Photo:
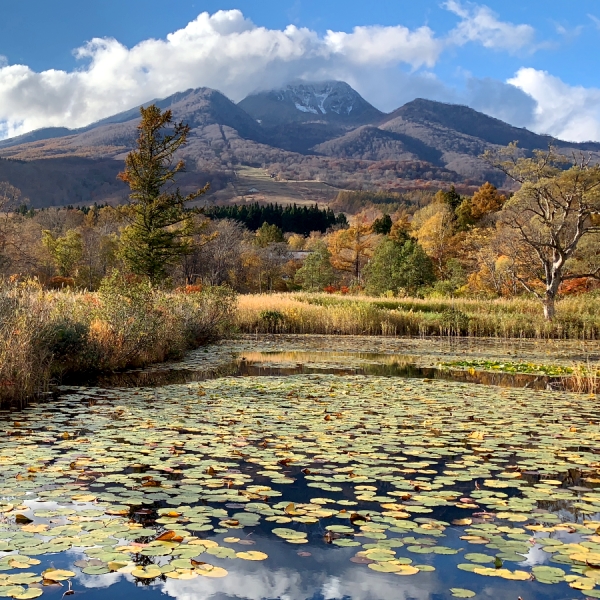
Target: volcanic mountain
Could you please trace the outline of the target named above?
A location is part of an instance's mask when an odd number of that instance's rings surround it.
[[[547,148],[550,143],[565,152],[582,151],[591,153],[596,161],[600,158],[600,143],[569,143],[513,126],[467,107],[417,99],[388,114],[378,111],[345,82],[329,81],[291,84],[281,89],[255,93],[236,104],[218,91],[206,88],[192,89],[153,102],[163,109],[172,108],[176,120],[188,123],[191,128],[188,144],[182,152],[189,168],[182,181],[191,187],[211,181],[213,192],[229,188],[233,200],[239,193],[235,183],[239,170],[245,167],[261,169],[279,180],[316,180],[339,188],[356,187],[399,190],[427,185],[435,188],[449,185],[476,186],[487,180],[502,186],[505,178],[478,158],[485,150],[517,141],[525,152]],[[0,165],[0,181],[6,180],[19,187],[35,206],[112,201],[120,201],[126,197],[126,189],[113,178],[122,167],[124,155],[134,147],[139,116],[139,106],[79,129],[45,128],[0,143]]]

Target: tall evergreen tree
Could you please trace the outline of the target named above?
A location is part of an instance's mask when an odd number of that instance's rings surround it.
[[[244,205],[215,206],[204,210],[207,216],[217,219],[233,219],[242,223],[251,230],[255,231],[265,224],[274,225],[285,232],[307,235],[314,231],[319,231],[323,233],[329,228],[337,225],[348,226],[345,216],[341,212],[337,217],[331,209],[320,209],[317,204],[308,207],[295,205],[261,204],[256,202],[248,206]]]
[[[389,214],[384,214],[382,217],[375,220],[372,225],[372,229],[374,233],[384,235],[388,235],[392,229],[393,223],[391,218]]]
[[[463,199],[460,195],[456,190],[454,185],[452,185],[448,191],[441,190],[436,194],[436,198],[447,204],[454,212],[460,205]]]
[[[189,251],[190,236],[193,231],[192,212],[185,205],[207,191],[208,186],[186,196],[181,195],[179,188],[165,188],[174,183],[175,175],[185,169],[183,160],[175,161],[175,154],[185,143],[190,130],[184,123],[173,123],[172,110],[162,111],[155,105],[140,109],[141,121],[138,127],[137,148],[127,155],[125,169],[118,177],[129,184],[131,191],[128,212],[130,223],[124,232],[122,255],[132,273],[146,276],[155,283],[165,280],[167,267],[173,260]]]

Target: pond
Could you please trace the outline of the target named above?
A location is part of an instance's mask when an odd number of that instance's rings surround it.
[[[448,598],[543,599],[600,598],[600,418],[596,397],[553,390],[493,386],[425,377],[424,353],[389,354],[374,345],[361,354],[341,348],[320,354],[303,343],[244,340],[193,353],[180,363],[129,375],[121,388],[107,383],[65,389],[58,399],[2,415],[0,453],[0,597],[19,598],[81,596],[86,598],[271,599],[444,600]],[[138,388],[135,380],[161,372],[168,378],[180,370],[181,382],[150,381]]]

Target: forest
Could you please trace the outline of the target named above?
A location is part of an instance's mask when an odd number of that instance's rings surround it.
[[[355,215],[312,206],[229,205],[188,212],[189,223],[185,235],[185,251],[169,260],[164,285],[174,288],[189,285],[228,285],[239,293],[341,290],[372,295],[429,297],[506,298],[544,294],[544,266],[506,220],[511,200],[488,182],[471,196],[459,195],[453,187],[433,193],[406,194],[357,192],[340,192],[333,205],[348,208],[363,207]],[[0,183],[0,197],[3,207],[0,225],[0,267],[3,277],[35,278],[49,288],[66,287],[94,291],[113,270],[125,272],[132,267],[122,251],[130,221],[127,206],[99,205],[31,210],[17,188]],[[560,284],[560,295],[590,293],[599,288],[594,267],[597,234],[591,230],[566,265],[570,270]]]

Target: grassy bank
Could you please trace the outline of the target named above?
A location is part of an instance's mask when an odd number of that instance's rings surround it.
[[[367,335],[427,336],[456,335],[479,337],[579,339],[600,339],[600,299],[596,296],[580,296],[564,299],[558,305],[556,318],[552,323],[544,320],[540,304],[533,300],[522,298],[506,300],[435,299],[431,300],[413,299],[386,299],[357,296],[336,296],[324,294],[290,293],[292,294],[248,295],[240,296],[236,323],[242,332]]]
[[[115,276],[105,281],[98,293],[84,293],[45,290],[35,281],[0,283],[0,403],[19,403],[46,390],[51,383],[69,375],[140,367],[180,356],[187,350],[217,338],[228,331],[235,306],[235,297],[228,289],[214,288],[202,291],[184,290],[178,293],[160,291],[145,283],[130,281]]]

